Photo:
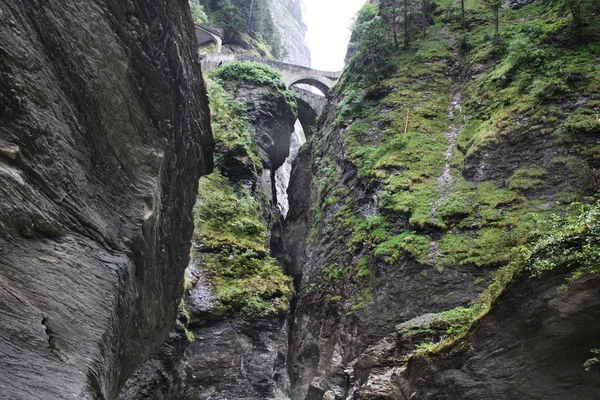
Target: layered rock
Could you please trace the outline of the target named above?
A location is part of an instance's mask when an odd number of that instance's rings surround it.
[[[552,399],[571,398],[594,399],[600,386],[600,375],[597,370],[587,371],[581,366],[590,356],[590,344],[595,343],[600,332],[599,316],[600,282],[595,274],[586,275],[573,282],[566,292],[557,291],[557,287],[564,284],[571,271],[561,269],[540,279],[531,279],[526,274],[508,287],[504,295],[492,308],[488,315],[477,324],[467,337],[468,344],[445,351],[435,360],[420,359],[409,363],[407,372],[395,376],[395,388],[399,388],[397,399],[477,399],[483,396],[495,398]],[[362,396],[355,399],[367,399],[372,397]]]
[[[169,338],[152,360],[146,363],[128,383],[120,399],[141,399],[149,397],[156,399],[261,399],[279,397],[281,392],[276,383],[286,381],[287,333],[286,315],[292,284],[269,254],[273,241],[278,246],[279,236],[272,237],[271,230],[280,223],[275,194],[274,169],[280,167],[288,155],[290,137],[294,129],[295,112],[277,89],[268,85],[253,84],[241,79],[221,82],[228,92],[212,92],[213,122],[218,152],[216,158],[217,170],[210,176],[202,179],[196,212],[196,229],[192,259],[187,274],[187,289],[181,305],[181,314]],[[210,90],[218,90],[217,83],[213,82]],[[221,223],[207,219],[208,213]]]
[[[100,0],[48,2],[14,1],[0,5],[0,151],[1,197],[0,279],[2,290],[0,313],[0,397],[14,399],[114,398],[125,381],[168,335],[182,291],[183,271],[187,265],[193,224],[191,211],[196,198],[198,177],[212,168],[212,146],[205,89],[196,55],[193,26],[187,4],[170,4],[159,0],[140,3]]]
[[[371,3],[359,15],[355,39],[367,42],[354,45],[346,71],[312,141],[300,152],[290,186],[290,209],[284,229],[289,258],[286,269],[297,281],[297,305],[292,311],[289,368],[292,399],[533,398],[566,398],[570,387],[578,397],[591,398],[598,384],[597,372],[586,373],[582,365],[594,347],[597,279],[590,275],[568,284],[566,295],[560,291],[570,273],[563,270],[535,280],[524,273],[502,290],[511,278],[497,281],[498,268],[507,265],[516,268],[519,250],[554,212],[562,213],[573,200],[592,202],[591,195],[598,190],[598,164],[595,150],[598,146],[597,89],[597,65],[586,64],[593,73],[580,75],[578,84],[563,86],[560,93],[535,89],[555,78],[551,75],[530,75],[529,61],[511,64],[507,60],[518,55],[518,38],[509,44],[510,55],[461,51],[450,26],[442,22],[428,28],[427,36],[412,31],[415,50],[399,50],[392,59],[364,60],[379,49],[394,52],[393,41],[374,34],[390,28]],[[517,12],[519,17],[547,19],[546,10],[534,3]],[[483,22],[471,13],[472,35],[483,35]],[[435,10],[434,20],[443,20],[455,10],[450,7]],[[566,31],[556,31],[553,37],[565,40]],[[591,56],[580,46],[582,61]],[[562,349],[573,339],[572,350]]]

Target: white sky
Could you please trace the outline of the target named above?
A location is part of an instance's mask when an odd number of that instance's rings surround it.
[[[342,69],[344,65],[344,60],[350,35],[349,28],[359,8],[368,0],[303,0],[304,6],[303,18],[308,27],[306,41],[311,51],[312,63],[312,68],[329,71],[337,71]]]

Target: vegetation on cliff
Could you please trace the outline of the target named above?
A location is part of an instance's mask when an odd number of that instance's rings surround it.
[[[261,63],[244,61],[236,61],[227,64],[211,72],[213,77],[221,81],[242,81],[253,85],[262,86],[268,86],[277,90],[280,96],[283,97],[289,108],[296,111],[297,107],[295,99],[283,81],[281,71]]]
[[[291,279],[283,274],[275,259],[268,254],[267,246],[269,235],[269,199],[250,182],[257,180],[262,170],[258,145],[253,135],[253,128],[245,117],[246,104],[236,100],[222,88],[221,83],[242,80],[253,85],[273,87],[280,96],[273,101],[289,100],[284,96],[289,94],[278,72],[260,64],[250,63],[232,63],[214,71],[208,83],[213,132],[216,144],[215,171],[200,180],[198,201],[194,209],[195,221],[194,239],[195,243],[194,257],[201,259],[201,267],[214,290],[220,312],[235,312],[244,317],[260,317],[286,310],[288,306],[288,298],[291,294]]]
[[[426,342],[419,345],[413,355],[417,357],[426,357],[448,348],[465,337],[469,330],[477,320],[485,316],[490,310],[494,302],[517,276],[524,274],[537,278],[548,272],[558,268],[571,270],[569,280],[556,289],[567,293],[570,283],[585,274],[600,273],[600,201],[592,205],[577,203],[571,204],[566,215],[552,215],[552,222],[542,231],[538,230],[533,233],[534,240],[530,243],[513,249],[511,262],[494,273],[489,285],[481,294],[478,300],[468,306],[442,312],[429,319],[425,325],[417,319],[398,325],[397,330],[402,336],[414,330],[429,329],[432,320],[448,322],[441,328],[443,341]],[[598,362],[593,356],[583,366],[588,369]]]
[[[280,59],[282,52],[280,34],[274,23],[269,0],[189,0],[194,17],[201,22],[207,21],[226,30],[227,42],[241,44],[251,47],[261,57]]]
[[[364,311],[351,321],[369,320],[378,303],[400,301],[386,298],[385,276],[391,269],[410,270],[411,282],[400,285],[420,290],[411,296],[397,290],[411,306],[397,305],[408,318],[397,321],[397,336],[423,334],[415,355],[426,356],[459,342],[479,319],[486,316],[493,304],[517,276],[541,274],[549,269],[573,267],[573,279],[598,271],[598,206],[590,206],[600,185],[598,135],[600,131],[600,38],[597,20],[600,7],[595,1],[579,1],[576,11],[561,1],[535,1],[516,9],[495,7],[497,3],[480,0],[464,1],[464,15],[458,2],[443,0],[427,3],[425,19],[419,2],[367,2],[356,17],[346,70],[333,92],[332,111],[311,144],[316,202],[311,211],[310,251],[321,264],[306,278],[302,300],[308,305],[323,304],[350,315]],[[418,313],[411,297],[430,296],[424,316]],[[356,191],[349,190],[348,160],[356,168]],[[408,4],[409,38],[405,38],[402,4]],[[440,286],[458,275],[466,276],[460,286]]]
[[[466,28],[463,32],[459,9],[450,1],[438,1],[431,9],[432,23],[424,36],[412,26],[412,40],[402,48],[395,49],[389,10],[367,3],[359,13],[354,26],[352,50],[344,80],[337,87],[337,117],[333,127],[340,130],[347,158],[358,168],[358,176],[376,186],[380,184],[378,226],[385,229],[397,215],[406,215],[409,231],[387,234],[393,238],[382,241],[379,229],[362,229],[366,219],[345,211],[328,198],[340,188],[328,170],[320,169],[320,177],[329,183],[321,186],[322,203],[318,215],[332,209],[336,214],[337,227],[356,238],[356,230],[363,232],[364,241],[352,240],[348,250],[354,254],[375,250],[375,255],[393,261],[398,250],[409,251],[420,263],[432,265],[440,272],[448,263],[498,267],[510,261],[511,249],[531,240],[533,232],[553,213],[564,209],[566,203],[588,199],[598,185],[598,177],[594,169],[597,146],[587,148],[588,136],[600,129],[599,113],[600,75],[597,61],[600,54],[599,40],[593,19],[574,20],[561,2],[535,2],[518,10],[501,9],[501,33],[496,37],[490,27],[493,11],[485,1],[468,1],[465,5]],[[516,168],[480,170],[479,159],[491,149],[515,140],[536,142],[561,149],[550,159],[511,160],[509,154],[504,163],[516,163]],[[427,248],[434,231],[441,251],[431,254]],[[580,8],[596,14],[599,8],[590,1],[581,3]],[[408,246],[405,239],[409,234],[424,245]],[[415,21],[418,10],[410,9]]]

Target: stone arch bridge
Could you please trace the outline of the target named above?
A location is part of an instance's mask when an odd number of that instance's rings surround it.
[[[235,61],[249,61],[258,62],[272,67],[281,71],[283,80],[297,100],[300,120],[304,126],[310,125],[314,125],[317,116],[321,114],[328,100],[329,91],[338,79],[341,72],[322,71],[287,63],[272,61],[240,54],[207,53],[203,58],[201,62],[203,71],[217,68],[222,65]],[[293,85],[303,84],[312,86],[316,88],[324,94],[324,97],[310,91]]]
[[[199,48],[204,48],[214,43],[216,53],[220,53],[222,45],[224,34],[224,29],[216,27],[211,25],[195,23],[195,27],[197,42]]]

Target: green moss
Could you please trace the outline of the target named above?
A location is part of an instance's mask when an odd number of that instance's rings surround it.
[[[525,190],[536,189],[540,188],[544,178],[545,178],[547,173],[545,169],[537,167],[539,168],[523,169],[519,169],[515,171],[512,175],[506,182],[508,189],[515,190]]]
[[[536,240],[528,245],[514,248],[510,257],[512,261],[493,273],[486,289],[480,294],[479,298],[468,307],[460,307],[440,313],[425,320],[416,318],[398,326],[396,330],[400,333],[410,329],[422,329],[430,326],[430,321],[449,321],[445,338],[438,342],[430,342],[420,345],[412,355],[414,357],[430,357],[462,340],[477,320],[483,318],[511,281],[524,271],[529,271],[534,278],[558,267],[572,267],[571,281],[585,274],[600,273],[600,203],[589,205],[574,203],[569,206],[569,213],[565,216],[554,216],[549,224],[544,224],[544,229],[535,231]],[[557,290],[569,290],[562,285]]]
[[[364,278],[370,276],[371,272],[370,268],[369,270],[369,265],[368,258],[363,256],[363,257],[358,258],[355,262],[353,266],[354,272],[354,276],[357,278]]]
[[[389,36],[374,44],[373,39],[386,33],[380,29],[385,16],[373,3],[364,8],[355,27],[355,53],[334,93],[333,129],[316,138],[316,180],[322,203],[314,212],[314,227],[328,225],[327,233],[348,244],[348,250],[362,265],[369,260],[397,263],[405,255],[411,255],[418,263],[431,264],[439,272],[449,265],[473,265],[493,269],[513,264],[515,249],[530,242],[550,214],[561,209],[561,203],[572,201],[588,192],[596,173],[573,152],[539,165],[508,171],[506,180],[467,182],[464,169],[488,154],[515,142],[526,143],[530,136],[548,146],[572,145],[581,154],[595,159],[600,150],[583,145],[588,137],[599,129],[597,116],[600,76],[597,60],[600,50],[597,33],[576,38],[571,16],[542,2],[535,2],[518,10],[502,9],[501,35],[494,38],[490,28],[491,8],[481,0],[467,0],[468,33],[456,34],[461,28],[456,5],[450,0],[438,1],[434,25],[429,27],[427,36],[416,35],[408,48],[390,49],[379,59],[368,58],[375,46],[390,46]],[[356,166],[360,183],[377,188],[381,217],[362,218],[354,211],[357,205],[350,192],[340,195],[335,162],[321,152],[337,131],[342,139],[346,157]],[[440,179],[445,165],[448,137],[443,133],[463,123],[450,158],[451,182]],[[552,194],[547,183],[559,179],[562,172],[575,189]],[[448,119],[449,101],[459,83],[463,93],[461,107],[455,107],[453,122]],[[352,281],[361,269],[356,262],[338,278]],[[474,79],[457,81],[452,73],[458,64]],[[439,244],[443,254],[438,254],[435,241]],[[340,266],[327,272],[343,270]]]
[[[466,217],[476,212],[475,191],[475,186],[462,179],[455,179],[452,191],[440,205],[438,211],[439,216],[444,220],[446,224],[452,221]]]
[[[248,189],[241,185],[235,185],[217,171],[200,179],[198,203],[194,209],[195,223],[195,237],[202,240],[204,245],[213,248],[232,245],[242,248],[249,248],[261,253],[265,253],[266,228],[259,217],[263,212],[261,204],[251,195]]]
[[[540,235],[541,239],[530,248],[527,254],[527,269],[531,271],[533,275],[538,276],[559,266],[566,266],[574,269],[573,279],[587,273],[600,273],[600,202],[592,206],[579,203],[572,203],[569,208],[569,213],[564,216],[555,216],[550,226]]]
[[[329,264],[321,266],[321,276],[323,280],[330,281],[340,279],[346,276],[346,275],[349,270],[349,268],[336,264]]]
[[[350,311],[346,315],[350,315],[359,310],[364,308],[368,302],[372,299],[372,291],[371,287],[364,287],[359,293],[353,300],[350,306]]]
[[[253,62],[248,62],[236,61],[227,64],[217,69],[210,71],[210,76],[221,81],[242,81],[253,85],[270,87],[276,90],[283,98],[290,108],[296,112],[297,108],[296,101],[284,82],[280,71],[261,63]]]
[[[405,232],[401,234],[391,237],[384,242],[378,245],[375,251],[375,255],[382,258],[386,262],[390,264],[396,263],[404,253],[408,253],[418,262],[422,264],[426,262],[429,248],[429,240],[427,237],[419,235],[414,232]]]
[[[224,169],[228,167],[227,163],[228,155],[230,154],[239,158],[248,157],[248,168],[255,176],[262,167],[258,153],[257,145],[251,134],[249,125],[247,121],[244,117],[245,108],[244,104],[236,100],[229,94],[222,87],[217,81],[209,79],[207,82],[211,113],[211,126],[215,143],[215,168]]]
[[[347,227],[350,223],[352,226],[352,233],[348,245],[349,251],[354,252],[363,248],[364,247],[371,249],[388,238],[387,232],[388,226],[387,219],[381,215],[377,215],[364,219],[356,219],[351,221],[346,221]]]
[[[187,309],[184,298],[182,298],[178,307],[178,312],[183,315],[184,320],[179,326],[183,331],[187,341],[191,343],[195,341],[195,336],[193,332],[188,329],[189,325],[191,321],[191,317],[189,312]]]
[[[202,254],[203,268],[207,273],[209,281],[215,289],[215,294],[218,300],[218,307],[223,312],[238,312],[247,317],[262,317],[269,314],[287,311],[289,298],[291,294],[291,279],[284,274],[273,258],[256,252],[250,249],[230,248],[217,253],[206,253]]]

